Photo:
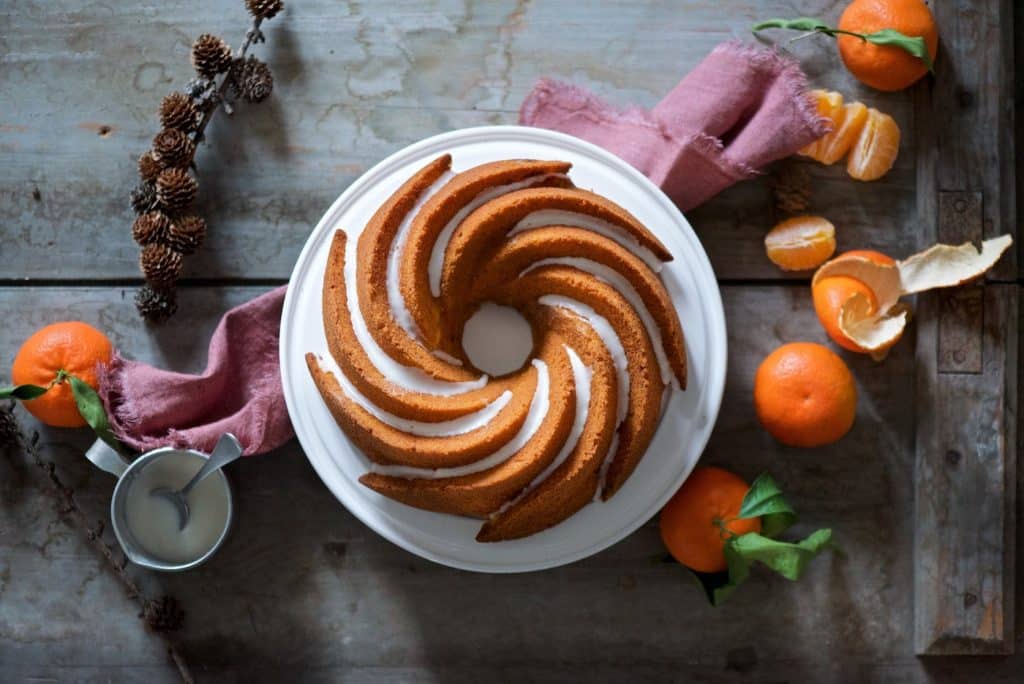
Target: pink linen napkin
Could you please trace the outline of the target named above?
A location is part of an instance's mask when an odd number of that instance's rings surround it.
[[[101,374],[99,393],[104,402],[113,431],[121,441],[141,451],[168,445],[193,448],[209,453],[222,433],[231,432],[240,440],[246,455],[266,452],[286,442],[293,434],[282,391],[278,357],[279,326],[286,286],[281,286],[227,312],[221,320],[209,344],[207,368],[201,375],[190,375],[158,369],[143,363],[127,360],[117,354]]]
[[[610,150],[646,174],[684,209],[692,208],[735,182],[754,176],[763,165],[791,154],[826,133],[828,126],[804,93],[807,83],[797,64],[771,51],[747,48],[735,42],[719,45],[650,112],[635,107],[619,111],[590,93],[571,85],[542,79],[521,106],[520,121],[524,124],[567,132]],[[223,432],[232,432],[241,440],[246,454],[263,453],[281,445],[293,435],[283,397],[278,360],[278,337],[285,287],[280,287],[226,313],[210,341],[207,370],[197,376],[165,371],[117,356],[100,378],[100,390],[115,434],[125,443],[142,451],[170,444],[209,452]]]
[[[827,133],[829,125],[806,95],[806,79],[797,63],[772,50],[749,48],[736,41],[720,44],[650,112],[637,107],[618,110],[591,93],[570,84],[542,79],[527,97],[520,110],[520,123],[569,133],[611,151],[644,173],[684,210],[691,209],[738,181],[753,177],[768,163],[788,156]]]

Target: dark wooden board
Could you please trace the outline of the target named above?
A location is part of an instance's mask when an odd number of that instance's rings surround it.
[[[921,399],[916,421],[915,512],[915,651],[921,655],[1002,654],[1014,652],[1016,481],[1018,454],[1016,432],[1018,369],[1019,289],[1016,284],[1019,242],[981,284],[920,297],[917,390]],[[943,31],[942,52],[934,80],[917,92],[917,118],[923,123],[918,137],[918,207],[922,218],[921,249],[937,241],[954,244],[973,242],[1005,233],[1017,236],[1014,173],[1013,74],[1012,6],[1007,2],[978,3],[940,2],[933,9]]]

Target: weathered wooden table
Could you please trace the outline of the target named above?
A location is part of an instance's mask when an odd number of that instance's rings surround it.
[[[1010,254],[981,286],[918,299],[912,332],[882,365],[845,353],[860,388],[857,424],[840,444],[810,451],[781,448],[758,426],[750,402],[753,371],[767,352],[786,340],[826,340],[812,312],[806,276],[785,277],[764,258],[761,238],[775,218],[768,177],[733,188],[689,215],[715,264],[728,316],[730,361],[724,406],[704,459],[751,477],[770,470],[803,514],[799,532],[830,525],[847,555],[821,557],[797,585],[760,572],[723,608],[711,609],[678,566],[650,562],[661,548],[653,522],[603,554],[558,570],[515,576],[475,575],[425,562],[382,540],[347,513],[315,476],[296,443],[232,467],[240,511],[238,528],[219,556],[196,572],[165,576],[128,568],[148,595],[172,594],[187,612],[180,648],[199,679],[396,681],[1024,681],[1020,599],[1013,599],[1014,548],[1024,548],[1013,514],[1020,486],[1015,472],[1020,259]],[[835,22],[844,2],[681,2],[295,2],[268,26],[264,54],[276,74],[272,100],[214,121],[200,153],[201,209],[213,225],[207,248],[190,261],[175,323],[150,330],[138,320],[130,297],[140,281],[125,194],[134,183],[135,159],[158,128],[152,113],[163,94],[189,80],[188,45],[204,30],[238,41],[246,23],[241,0],[156,3],[17,2],[0,6],[0,356],[5,364],[31,330],[59,319],[82,319],[100,326],[128,355],[182,371],[201,371],[209,335],[223,310],[285,281],[308,232],[331,201],[360,173],[388,153],[433,133],[466,126],[514,122],[521,98],[541,74],[571,79],[619,102],[651,105],[718,42],[747,34],[755,19],[807,14]],[[894,114],[905,135],[897,166],[878,183],[856,184],[840,170],[797,160],[813,177],[812,207],[837,224],[841,249],[871,247],[901,257],[939,238],[951,242],[1016,231],[1012,1],[934,0],[942,37],[937,76],[907,92],[888,95],[862,88],[846,73],[827,38],[792,44],[814,84],[834,88]],[[177,681],[161,639],[143,628],[136,607],[79,531],[61,520],[35,469],[16,459],[0,464],[0,680]],[[42,429],[43,454],[54,461],[87,516],[105,520],[113,481],[83,459],[88,433]],[[1016,655],[965,658],[915,653],[1012,653]]]

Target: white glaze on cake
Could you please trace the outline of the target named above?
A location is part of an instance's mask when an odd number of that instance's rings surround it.
[[[620,226],[595,217],[566,210],[542,209],[529,214],[519,221],[508,234],[509,237],[529,230],[551,226],[566,226],[582,228],[611,239],[640,258],[653,272],[658,273],[662,268],[662,263],[652,251],[640,244],[636,238]]]
[[[558,258],[541,259],[522,271],[521,275],[546,265],[567,265],[589,273],[617,290],[637,312],[651,340],[654,351],[658,361],[662,382],[667,385],[672,384],[678,388],[678,382],[674,376],[664,349],[661,332],[639,294],[629,281],[618,272],[602,263],[580,257],[562,257]]]
[[[550,382],[547,364],[537,358],[531,362],[537,372],[536,390],[531,401],[525,421],[518,432],[512,439],[490,455],[467,465],[455,467],[434,469],[426,469],[407,466],[388,466],[377,464],[372,465],[372,471],[380,474],[400,477],[434,479],[456,477],[477,473],[500,465],[513,456],[529,442],[547,416],[550,400]]]
[[[395,361],[381,348],[369,330],[358,302],[357,253],[357,240],[349,240],[346,245],[345,272],[346,295],[348,307],[355,336],[372,363],[388,380],[402,388],[410,391],[439,396],[452,396],[481,388],[487,384],[489,376],[483,375],[475,381],[459,382],[447,382],[435,379],[420,368],[406,366]]]
[[[608,471],[617,451],[619,442],[619,435],[617,431],[613,435],[608,451],[602,463],[599,473],[598,485],[593,498],[593,501],[597,502],[601,501],[601,496],[606,484]]]
[[[539,304],[563,308],[588,322],[595,332],[601,339],[611,356],[616,371],[617,381],[617,425],[623,421],[628,411],[629,403],[630,377],[627,357],[621,341],[608,320],[599,314],[591,307],[579,301],[560,295],[544,295],[538,299]]]
[[[332,374],[338,381],[344,395],[385,424],[412,435],[427,437],[443,437],[464,434],[483,427],[490,423],[509,403],[513,398],[513,393],[506,390],[494,400],[477,411],[447,421],[433,422],[417,421],[396,416],[378,407],[355,387],[332,359],[317,358],[322,369]]]
[[[543,482],[560,466],[564,463],[576,447],[584,429],[589,415],[589,408],[591,393],[592,370],[583,363],[574,349],[567,345],[563,345],[569,357],[573,375],[576,395],[574,420],[565,442],[553,461],[516,496],[502,505],[498,513],[506,511],[521,500]]]
[[[461,360],[449,354],[443,350],[438,349],[430,351],[432,355],[452,365],[461,367],[464,364]]]
[[[415,339],[422,338],[401,294],[400,285],[400,267],[412,222],[429,199],[455,176],[454,172],[448,170],[437,179],[418,199],[414,206],[404,217],[389,250],[386,281],[388,300],[393,318],[399,326]]]
[[[487,202],[501,196],[515,191],[524,189],[555,178],[565,178],[565,174],[541,174],[528,177],[522,181],[494,187],[481,193],[457,212],[440,233],[432,248],[428,269],[428,273],[431,292],[434,297],[440,297],[443,264],[446,250],[454,232],[460,223],[475,210]]]

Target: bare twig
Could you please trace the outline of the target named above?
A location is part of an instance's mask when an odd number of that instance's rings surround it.
[[[39,434],[33,431],[28,437],[13,416],[13,406],[0,407],[0,420],[3,424],[6,438],[0,446],[0,450],[10,455],[16,448],[23,453],[42,475],[40,487],[54,498],[59,518],[70,522],[105,560],[107,566],[120,581],[128,597],[135,600],[140,606],[140,618],[152,614],[151,605],[168,599],[150,601],[146,599],[140,588],[127,571],[128,558],[121,552],[116,552],[102,537],[106,524],[101,520],[91,520],[77,504],[72,488],[64,484],[57,471],[56,464],[43,458],[39,446]],[[150,629],[165,641],[171,659],[185,684],[193,684],[194,680],[178,644],[160,629]]]

